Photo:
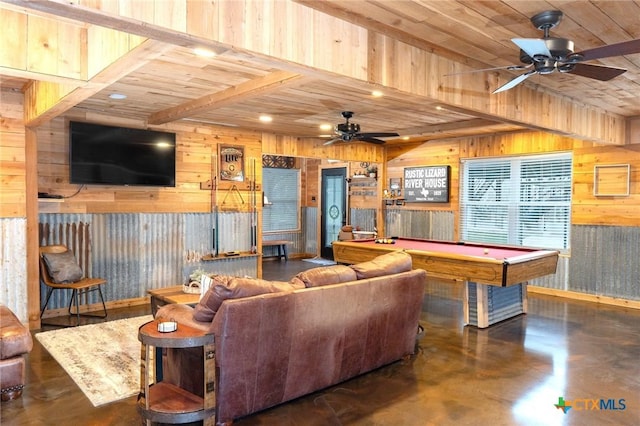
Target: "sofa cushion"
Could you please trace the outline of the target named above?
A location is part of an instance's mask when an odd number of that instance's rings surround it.
[[[369,261],[351,265],[357,276],[357,279],[362,279],[371,278],[403,272],[410,271],[412,268],[412,260],[411,255],[403,251],[395,251],[381,255]]]
[[[356,274],[353,269],[345,265],[334,265],[328,266],[314,268],[298,273],[291,282],[297,282],[296,279],[302,281],[307,288],[341,283],[345,282],[354,281],[357,279]]]
[[[52,280],[56,283],[68,283],[78,281],[83,278],[83,273],[72,251],[68,250],[66,252],[58,253],[43,253],[42,255],[45,261],[45,264]]]
[[[209,289],[203,294],[195,308],[193,315],[194,319],[198,321],[206,321],[210,322],[215,314],[215,313],[221,302],[219,302],[215,293],[213,290],[215,286],[220,285],[226,286],[233,277],[234,276],[217,275],[211,276],[212,280]],[[217,306],[215,310],[210,307]]]
[[[291,291],[296,289],[290,282],[271,281],[253,278],[226,277],[227,282],[214,282],[210,288],[205,294],[194,310],[194,319],[198,321],[211,321],[224,300],[248,297],[264,294]]]

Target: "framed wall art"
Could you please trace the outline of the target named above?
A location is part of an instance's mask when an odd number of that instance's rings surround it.
[[[402,178],[390,178],[390,190],[394,190],[397,191],[402,189]]]
[[[630,164],[604,164],[594,166],[594,196],[629,196],[630,192]]]
[[[221,182],[244,182],[245,176],[244,147],[235,146],[219,145],[219,178]]]

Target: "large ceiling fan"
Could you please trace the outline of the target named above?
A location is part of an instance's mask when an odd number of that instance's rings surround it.
[[[384,137],[392,137],[399,136],[399,134],[394,132],[384,132],[362,133],[360,131],[360,125],[349,121],[353,116],[354,113],[350,111],[343,111],[341,114],[346,121],[335,126],[335,132],[338,136],[324,143],[324,145],[329,145],[338,142],[362,141],[377,144],[383,144],[386,142],[377,138]]]
[[[609,57],[640,53],[640,39],[603,46],[574,53],[574,41],[562,38],[551,37],[548,32],[560,23],[564,13],[557,11],[545,11],[537,14],[530,19],[534,27],[544,32],[543,39],[515,38],[511,40],[520,48],[520,60],[524,65],[514,65],[502,68],[512,70],[533,68],[513,79],[497,89],[493,93],[501,92],[512,88],[521,83],[533,74],[549,74],[556,70],[602,81],[607,81],[625,72],[626,69],[588,64],[583,62]]]

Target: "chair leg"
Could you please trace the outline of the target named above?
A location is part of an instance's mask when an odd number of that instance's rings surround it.
[[[53,291],[53,288],[49,287],[47,291],[47,294],[45,302],[43,306],[40,314],[40,318],[42,318],[43,315],[45,310],[48,305],[49,301]]]
[[[71,306],[75,301],[76,313],[76,326],[80,325],[79,310],[79,301],[78,303],[79,294],[78,290],[74,289],[73,288],[69,301],[68,309],[68,313],[70,316],[74,315],[71,310]]]
[[[52,294],[55,289],[50,287],[49,287],[47,291],[47,296],[43,307],[40,316],[41,319],[43,315],[50,300],[50,298]],[[41,321],[40,324],[42,326],[68,327],[72,327],[74,325],[69,325],[47,322]],[[70,311],[71,301],[74,299],[70,299],[69,309],[69,313]],[[79,322],[78,324],[75,325],[79,325]]]
[[[102,318],[106,318],[107,316],[106,304],[105,303],[102,291],[101,290],[101,286],[98,286],[98,289],[102,304],[103,305],[104,315]]]
[[[72,294],[72,298],[75,296],[76,317],[79,323],[80,316],[100,318],[106,318],[108,314],[107,313],[106,304],[101,290],[101,286],[97,286],[89,289],[79,290],[74,290]],[[79,306],[79,298],[83,295],[97,290],[98,291],[103,308],[104,315],[100,314],[80,313]],[[71,311],[71,307],[72,299],[69,306],[69,314],[74,315]]]

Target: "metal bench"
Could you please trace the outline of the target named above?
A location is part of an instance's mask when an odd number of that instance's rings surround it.
[[[273,246],[277,247],[278,253],[278,259],[284,257],[285,261],[288,260],[287,245],[292,243],[292,241],[284,240],[263,240],[262,243],[263,248],[266,247]]]

